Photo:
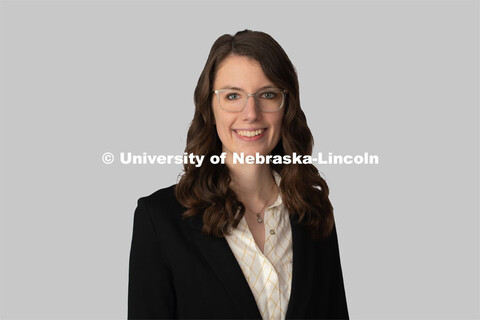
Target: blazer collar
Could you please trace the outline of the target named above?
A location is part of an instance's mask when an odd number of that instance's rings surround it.
[[[237,307],[238,311],[239,317],[252,318],[261,318],[255,299],[246,279],[238,263],[225,238],[210,237],[202,234],[201,231],[203,223],[200,217],[195,217],[191,219],[191,226],[194,230],[196,244],[224,286],[226,290]],[[298,217],[295,215],[290,215],[292,235],[293,262],[291,292],[286,318],[301,318],[306,314],[309,301],[311,295],[314,270],[314,245],[306,232],[298,222]]]

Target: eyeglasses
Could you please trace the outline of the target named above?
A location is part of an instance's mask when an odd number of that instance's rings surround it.
[[[249,97],[253,97],[256,104],[262,112],[277,112],[283,107],[287,91],[276,88],[266,88],[254,93],[247,93],[240,89],[222,89],[213,91],[216,95],[220,106],[224,111],[231,112],[242,112],[246,106]]]

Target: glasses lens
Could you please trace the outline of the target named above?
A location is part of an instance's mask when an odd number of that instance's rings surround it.
[[[245,104],[247,97],[246,93],[241,91],[228,89],[228,90],[221,91],[218,96],[219,98],[220,105],[223,109],[227,111],[236,112],[241,111]]]
[[[257,103],[262,111],[267,112],[272,112],[276,111],[281,108],[283,101],[283,92],[277,89],[271,88],[273,89],[267,89],[257,92],[255,96],[256,103]]]
[[[258,92],[254,95],[255,101],[261,111],[266,112],[275,112],[281,108],[284,100],[283,93],[281,90],[274,88],[265,89]],[[218,97],[220,105],[224,110],[232,112],[239,112],[243,109],[247,102],[248,96],[244,91],[240,90],[227,89],[222,91],[218,92]]]

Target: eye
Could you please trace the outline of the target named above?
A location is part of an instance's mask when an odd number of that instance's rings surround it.
[[[235,100],[240,98],[240,95],[238,93],[232,92],[234,93],[227,93],[226,95],[226,99],[229,100]]]
[[[277,97],[277,93],[270,91],[265,91],[260,94],[260,97],[266,99],[273,99]]]

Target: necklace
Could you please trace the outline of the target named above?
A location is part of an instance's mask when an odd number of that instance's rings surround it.
[[[264,205],[262,209],[258,212],[256,213],[257,221],[258,223],[262,223],[263,222],[263,218],[261,217],[261,213],[263,212],[267,205],[270,199],[267,199],[267,200]],[[273,191],[276,184],[274,183],[272,186],[272,189]]]
[[[256,213],[257,218],[257,222],[260,223],[264,222],[263,221],[263,219],[260,215],[265,208],[268,202],[269,201],[267,201],[264,206],[260,211],[261,212]]]

